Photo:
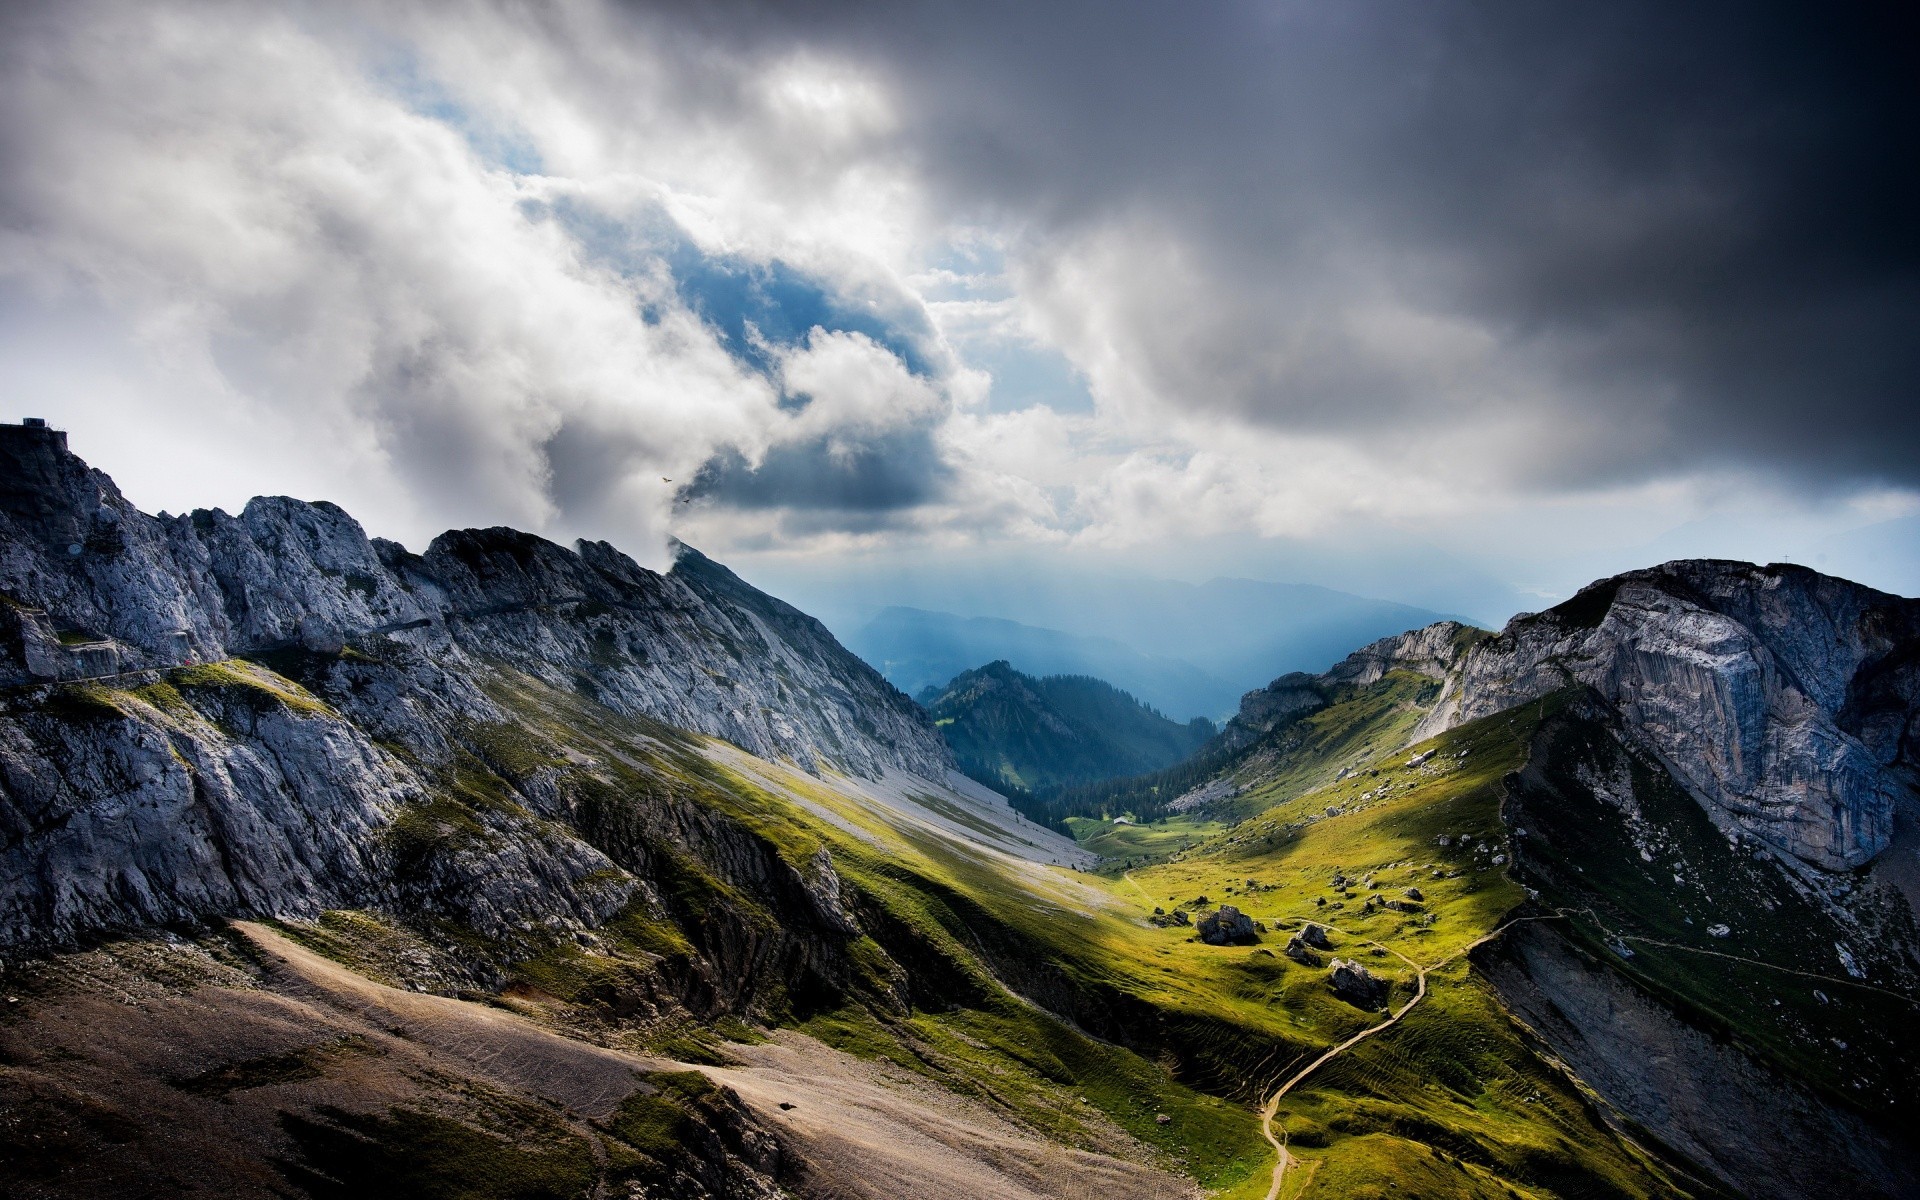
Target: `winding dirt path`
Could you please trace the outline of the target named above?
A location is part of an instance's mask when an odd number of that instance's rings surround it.
[[[1514,918],[1437,962],[1422,967],[1391,947],[1370,939],[1362,939],[1361,944],[1377,947],[1413,967],[1416,972],[1416,993],[1400,1008],[1380,1023],[1363,1030],[1329,1049],[1278,1085],[1263,1104],[1261,1111],[1263,1137],[1275,1148],[1276,1162],[1265,1200],[1279,1200],[1287,1170],[1295,1161],[1286,1147],[1284,1126],[1276,1137],[1274,1123],[1279,1104],[1286,1095],[1321,1067],[1359,1043],[1384,1031],[1400,1021],[1427,996],[1427,975],[1446,966],[1499,936],[1514,925],[1528,921],[1561,919],[1562,913]],[[1356,936],[1317,920],[1317,918],[1281,918],[1281,920],[1313,920],[1343,937]]]

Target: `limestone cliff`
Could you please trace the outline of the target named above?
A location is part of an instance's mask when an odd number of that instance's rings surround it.
[[[944,782],[951,758],[924,714],[811,620],[687,548],[668,574],[647,571],[603,542],[568,549],[510,529],[452,531],[419,555],[367,535],[335,505],[257,498],[238,517],[215,511],[160,518],[139,512],[48,429],[0,427],[0,875],[0,947],[69,942],[92,932],[240,914],[297,915],[366,904],[438,914],[492,938],[593,927],[627,903],[648,902],[651,884],[578,835],[581,801],[550,781],[565,759],[539,749],[513,696],[585,697],[613,713],[726,739],[761,757],[873,779],[901,771]],[[473,763],[515,781],[512,794],[449,807],[443,797],[475,791]],[[648,812],[668,840],[706,836],[674,825],[686,814],[665,794]],[[409,849],[424,836],[445,851],[423,859]]]
[[[460,530],[437,537],[423,556],[372,538],[337,505],[258,497],[236,518],[216,509],[173,518],[146,516],[126,501],[107,475],[87,468],[56,431],[0,425],[0,470],[11,482],[0,494],[0,597],[4,597],[0,686],[79,678],[305,646],[323,648],[373,632],[425,650],[448,666],[501,659],[562,686],[585,686],[610,707],[730,740],[763,757],[792,759],[811,769],[826,763],[871,778],[889,765],[940,778],[951,762],[939,735],[913,703],[840,645],[818,622],[755,589],[688,547],[665,576],[646,570],[606,543],[580,543],[574,551],[510,529]]]
[[[1474,646],[1448,677],[1442,699],[1414,735],[1417,739],[1577,684],[1589,686],[1614,707],[1635,739],[1654,752],[1726,832],[1749,835],[1819,869],[1840,870],[1865,864],[1889,843],[1897,800],[1911,792],[1920,754],[1920,604],[1798,567],[1715,561],[1679,561],[1597,582],[1554,610],[1515,618],[1500,635]]]

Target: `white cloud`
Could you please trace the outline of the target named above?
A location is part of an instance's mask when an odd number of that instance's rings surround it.
[[[612,536],[655,561],[667,532],[684,527],[714,548],[778,542],[816,550],[908,540],[1120,547],[1246,533],[1274,539],[1505,520],[1552,495],[1606,509],[1606,486],[1554,474],[1592,455],[1660,464],[1672,444],[1671,394],[1629,372],[1587,372],[1619,330],[1532,327],[1459,301],[1462,261],[1403,233],[1387,238],[1344,211],[1338,186],[1301,177],[1225,216],[1144,167],[1109,190],[1069,176],[1110,129],[1108,114],[1026,112],[1027,96],[971,98],[1017,113],[1017,128],[970,125],[874,41],[715,29],[683,12],[581,0],[550,4],[280,5],[83,0],[10,15],[0,56],[0,378],[63,404],[141,501],[175,507],[259,491],[298,490],[339,500],[378,528],[416,541],[445,526],[506,522],[562,535]],[[951,468],[943,493],[888,513],[678,508],[672,494],[724,450],[761,464],[773,450],[817,445],[842,464],[884,439],[918,431]],[[841,310],[913,341],[918,374],[879,335],[822,327],[789,344],[761,343],[763,375],[682,295],[665,258],[679,236],[750,270],[778,264],[825,287]],[[987,363],[1035,355],[1091,394],[1091,411],[994,412]],[[1685,455],[1670,459],[1674,505],[1617,502],[1640,523],[1721,504]],[[1064,118],[1074,138],[1024,160],[1020,135]],[[1311,160],[1327,132],[1285,144]]]

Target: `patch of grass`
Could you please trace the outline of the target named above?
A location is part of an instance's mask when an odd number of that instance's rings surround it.
[[[184,695],[201,690],[216,693],[220,698],[241,703],[256,712],[282,710],[305,716],[338,716],[327,705],[298,683],[259,664],[243,659],[230,659],[221,661],[173,669],[166,674],[167,682]]]
[[[173,685],[163,680],[127,689],[129,694],[167,715],[176,718],[192,718],[198,716],[197,711]]]
[[[393,856],[398,873],[403,877],[419,876],[432,856],[452,850],[485,844],[491,835],[466,807],[443,795],[435,795],[402,808],[382,833],[386,846]]]
[[[606,1131],[655,1161],[668,1162],[681,1153],[687,1138],[702,1124],[697,1115],[702,1104],[718,1097],[719,1088],[698,1071],[649,1073],[642,1088],[624,1098],[615,1114],[605,1124]]]
[[[1227,823],[1198,816],[1177,816],[1146,823],[1116,824],[1096,818],[1069,817],[1064,820],[1071,834],[1080,845],[1110,863],[1158,859],[1196,846],[1228,829]]]
[[[127,715],[115,690],[94,682],[57,684],[46,695],[37,707],[46,715],[61,720],[82,723],[124,719]]]

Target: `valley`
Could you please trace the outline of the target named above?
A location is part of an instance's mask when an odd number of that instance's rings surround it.
[[[1321,674],[1289,673],[1248,694],[1225,729],[1182,727],[1105,685],[982,668],[923,710],[809,619],[690,549],[662,576],[595,542],[568,549],[508,529],[454,531],[419,554],[368,538],[340,509],[283,499],[175,518],[148,517],[47,435],[0,441],[28,489],[0,506],[6,690],[0,693],[0,1182],[11,1195],[758,1197],[1585,1197],[1913,1195],[1920,1173],[1908,1131],[1920,1109],[1920,933],[1899,872],[1913,827],[1920,605],[1793,568],[1683,562],[1613,580],[1495,634],[1444,621],[1362,646]],[[964,771],[961,747],[1024,747],[1016,774],[1105,747],[1018,804]],[[1038,699],[1073,739],[1039,741]]]

